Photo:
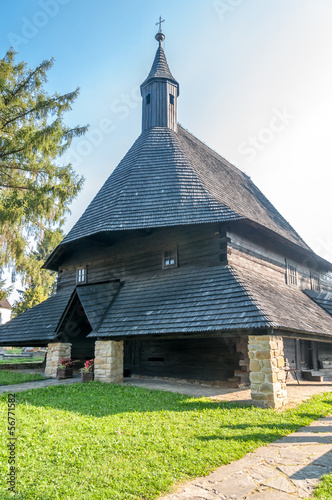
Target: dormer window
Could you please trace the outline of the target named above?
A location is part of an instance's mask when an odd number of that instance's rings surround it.
[[[297,286],[297,268],[294,266],[287,263],[286,266],[286,276],[287,284],[294,286]]]
[[[83,268],[78,268],[76,271],[76,283],[78,284],[82,284],[87,282],[87,267],[81,267]]]
[[[173,105],[174,105],[174,95],[171,94],[169,95],[170,99],[170,104]]]
[[[177,248],[173,248],[173,249],[166,250],[163,252],[162,263],[162,268],[165,269],[177,267]]]
[[[151,100],[151,94],[147,94],[146,97],[146,103],[147,105],[150,104]]]

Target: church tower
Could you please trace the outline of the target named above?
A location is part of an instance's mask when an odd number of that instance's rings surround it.
[[[179,95],[179,85],[171,73],[162,46],[162,41],[166,38],[161,29],[161,22],[159,22],[160,27],[158,32],[155,37],[159,44],[152,67],[148,76],[141,86],[142,104],[142,132],[153,127],[166,127],[176,132],[177,130],[177,98]]]

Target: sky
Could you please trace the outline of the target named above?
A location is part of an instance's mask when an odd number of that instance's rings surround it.
[[[141,100],[139,88],[150,70],[157,47],[155,37],[159,15],[165,20],[162,27],[166,37],[163,45],[171,71],[179,83],[178,116],[181,125],[247,174],[316,253],[332,262],[331,154],[332,136],[331,120],[332,108],[332,0],[97,0],[1,0],[0,43],[2,58],[11,45],[17,52],[17,61],[24,61],[33,69],[43,60],[54,57],[55,64],[48,74],[47,91],[65,93],[80,87],[80,94],[64,121],[70,126],[89,124],[89,131],[84,137],[75,139],[62,161],[71,161],[76,172],[85,177],[84,188],[71,206],[65,227],[67,233],[141,132]]]

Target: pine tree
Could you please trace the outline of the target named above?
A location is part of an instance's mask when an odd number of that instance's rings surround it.
[[[42,268],[44,262],[46,258],[62,240],[64,236],[61,229],[57,229],[53,231],[49,230],[45,232],[43,240],[38,244],[36,250],[23,257],[16,269],[22,280],[23,285],[28,286],[22,294],[22,298],[13,305],[13,313],[14,316],[27,310],[45,300],[55,292],[57,275],[56,273]]]
[[[12,263],[19,267],[26,256],[29,242],[33,238],[41,240],[46,230],[62,226],[70,202],[78,195],[83,183],[83,178],[75,173],[70,164],[62,165],[59,158],[69,147],[73,138],[85,134],[87,127],[68,128],[63,122],[63,114],[70,109],[78,95],[79,89],[64,95],[56,93],[49,95],[43,87],[47,80],[46,74],[53,64],[53,59],[44,61],[32,71],[24,62],[15,64],[15,51],[9,50],[0,62],[0,249],[0,266]]]

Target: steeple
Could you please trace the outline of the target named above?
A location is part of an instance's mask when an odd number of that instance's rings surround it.
[[[177,132],[177,98],[179,94],[179,85],[173,76],[169,68],[162,46],[162,41],[166,38],[161,29],[161,23],[163,22],[160,17],[159,23],[159,30],[155,37],[159,44],[150,72],[148,76],[141,86],[142,104],[142,131],[154,127],[167,127]]]

